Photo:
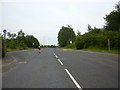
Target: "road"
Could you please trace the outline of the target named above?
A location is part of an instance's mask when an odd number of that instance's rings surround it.
[[[47,49],[42,49],[41,53],[39,54],[37,50],[29,50],[22,51],[12,52],[12,54],[19,57],[19,64],[13,69],[7,73],[6,72],[3,76],[3,88],[118,88],[118,55],[100,53],[90,52],[81,51],[69,50],[57,49],[45,48]],[[24,54],[26,53],[30,53],[29,54],[29,57],[27,56],[28,54]]]

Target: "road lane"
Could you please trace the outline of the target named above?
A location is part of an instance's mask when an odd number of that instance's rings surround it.
[[[64,67],[68,68],[72,74],[76,79],[78,82],[82,87],[83,88],[117,88],[118,86],[118,56],[114,55],[110,55],[95,53],[81,52],[83,51],[66,50],[55,49],[53,50],[55,53],[60,59],[64,64]]]
[[[79,87],[86,88],[117,88],[118,86],[118,57],[115,55],[110,55],[95,53],[91,52],[91,53],[80,51],[68,50],[54,49],[46,48],[39,54],[37,50],[35,51],[32,50],[26,51],[17,52],[17,54],[16,59],[18,55],[20,59],[17,60],[24,62],[26,61],[26,63],[23,63],[16,67],[15,69],[8,73],[3,76],[3,88],[75,88]],[[24,57],[24,55],[28,55],[29,56],[29,59],[28,60],[27,57]],[[25,54],[25,52],[29,52],[29,54]],[[31,55],[31,57],[30,57],[29,55]],[[26,59],[26,60],[23,59],[26,58]]]
[[[62,67],[54,55],[51,51],[51,49],[47,48],[48,49],[44,49],[39,55],[39,53],[35,53],[37,54],[33,56],[35,57],[30,58],[30,59],[27,63],[23,64],[21,64],[13,70],[12,71],[8,73],[3,76],[3,88],[76,88],[75,84],[72,81],[66,73],[64,69],[64,67]]]

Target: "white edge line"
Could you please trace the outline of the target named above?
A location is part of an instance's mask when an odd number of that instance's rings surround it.
[[[81,86],[80,86],[74,78],[66,68],[65,69],[65,70],[72,80],[79,90],[82,90]]]
[[[63,65],[62,61],[59,59],[57,60],[59,61],[61,65]]]

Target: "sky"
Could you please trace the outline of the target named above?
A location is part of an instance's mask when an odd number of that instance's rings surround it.
[[[77,30],[78,30],[82,33],[80,34],[85,34],[83,33],[87,32],[87,27],[89,23],[92,27],[102,28],[105,24],[104,16],[114,10],[115,5],[117,4],[119,0],[0,0],[0,32],[2,33],[3,29],[5,29],[8,31],[6,32],[16,33],[22,29],[25,34],[28,35],[32,35],[36,37],[42,45],[57,45],[58,41],[57,37],[58,35],[58,33],[62,26],[64,26],[71,25],[71,26],[76,34]]]

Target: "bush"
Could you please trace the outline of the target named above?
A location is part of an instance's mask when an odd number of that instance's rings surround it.
[[[106,49],[108,48],[108,39],[110,39],[110,45],[111,49],[119,49],[120,45],[120,38],[119,40],[120,36],[120,33],[115,31],[104,31],[100,33],[90,32],[86,33],[82,35],[77,36],[76,38],[75,45],[77,49],[81,49],[91,47],[107,48]]]
[[[82,36],[80,35],[81,36],[77,36],[76,39],[75,43],[76,49],[81,49],[85,47],[85,42]]]
[[[77,48],[75,47],[75,43],[73,43],[68,45],[64,48],[69,48],[73,49]]]

